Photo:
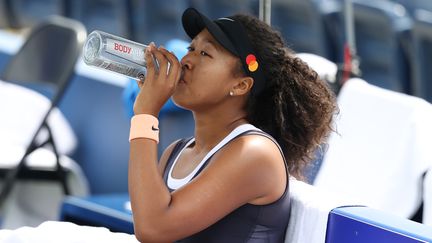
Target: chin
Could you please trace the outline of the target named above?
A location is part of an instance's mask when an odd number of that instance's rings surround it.
[[[177,97],[179,96],[175,94],[172,96],[172,100],[175,105],[183,109],[190,110],[188,105],[186,104],[188,103],[184,101],[186,100],[179,98],[181,97]]]

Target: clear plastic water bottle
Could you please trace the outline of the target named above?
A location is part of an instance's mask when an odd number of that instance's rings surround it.
[[[145,77],[146,73],[146,62],[144,56],[145,50],[147,46],[124,38],[100,31],[96,30],[89,34],[85,43],[83,53],[83,59],[86,64],[119,73],[135,79],[141,79]]]

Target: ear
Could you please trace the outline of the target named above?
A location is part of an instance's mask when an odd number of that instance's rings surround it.
[[[232,91],[234,94],[235,95],[242,95],[246,94],[251,90],[254,83],[254,81],[252,77],[241,77],[236,84],[232,89]]]

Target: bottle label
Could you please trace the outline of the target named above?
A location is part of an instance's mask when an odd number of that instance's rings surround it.
[[[108,70],[125,75],[129,76],[133,76],[134,74],[134,69],[126,66],[124,65],[108,62],[104,61],[106,62],[100,63],[102,64],[98,67]]]
[[[145,50],[144,48],[134,44],[130,43],[128,43],[117,40],[107,38],[106,41],[107,46],[106,47],[106,51],[111,54],[128,60],[132,62],[136,63],[140,65],[145,66],[145,62],[144,55]]]

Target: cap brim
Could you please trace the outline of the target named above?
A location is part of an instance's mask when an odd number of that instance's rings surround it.
[[[238,53],[229,39],[219,26],[214,22],[209,19],[193,8],[189,8],[184,11],[182,18],[182,24],[185,31],[188,36],[192,39],[196,37],[205,27],[221,46],[222,45],[226,49],[238,57]]]

